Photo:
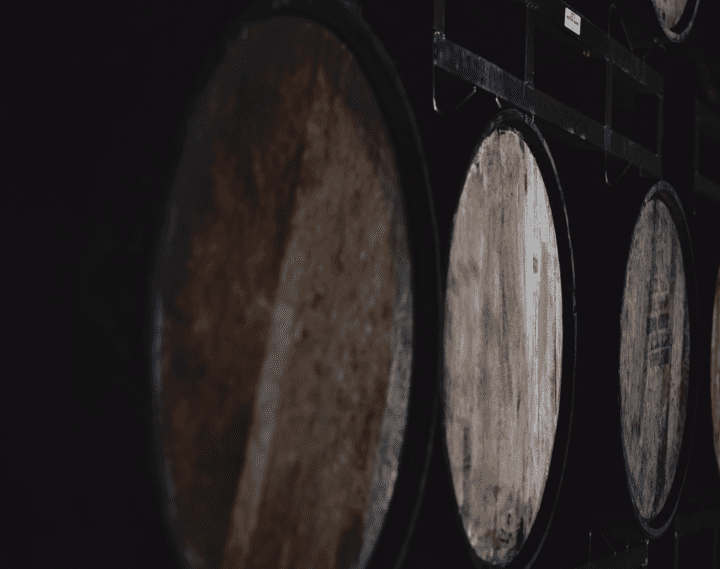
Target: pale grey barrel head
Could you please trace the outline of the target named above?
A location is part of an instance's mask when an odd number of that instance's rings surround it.
[[[641,516],[651,521],[664,506],[675,476],[685,422],[690,343],[689,332],[689,317],[683,259],[678,233],[667,206],[657,198],[645,203],[634,229],[626,272],[621,317],[620,369],[622,438],[632,498]]]
[[[453,225],[446,303],[444,400],[447,442],[454,490],[467,537],[477,556],[488,562],[503,565],[512,561],[522,547],[537,515],[548,475],[558,417],[562,353],[562,297],[558,248],[549,200],[537,162],[520,133],[512,129],[494,130],[481,144],[466,178]]]

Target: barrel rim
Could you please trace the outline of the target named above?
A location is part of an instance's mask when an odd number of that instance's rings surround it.
[[[688,396],[684,431],[674,480],[664,506],[654,518],[648,520],[643,517],[633,499],[629,485],[630,475],[622,430],[619,422],[621,417],[620,382],[619,374],[617,383],[618,393],[615,418],[619,430],[625,478],[622,497],[631,508],[633,519],[628,519],[627,509],[620,509],[616,514],[621,518],[620,527],[627,528],[628,538],[635,539],[646,538],[657,539],[667,530],[673,520],[678,507],[685,482],[693,443],[697,402],[698,382],[697,305],[696,278],[689,226],[678,193],[668,182],[662,180],[655,183],[646,194],[639,209],[633,229],[633,234],[640,220],[645,206],[655,199],[661,201],[669,210],[678,235],[682,253],[688,309],[690,351],[689,355],[688,386]],[[618,353],[620,353],[622,337],[619,333]],[[626,275],[630,260],[629,250],[626,265]]]
[[[556,512],[567,464],[573,415],[576,384],[575,370],[577,343],[577,326],[574,260],[566,206],[560,181],[553,157],[543,136],[532,117],[516,109],[507,109],[496,114],[484,128],[467,163],[465,172],[469,171],[483,142],[496,130],[510,130],[519,134],[530,149],[541,173],[550,205],[557,243],[562,287],[563,343],[560,406],[549,470],[539,509],[527,538],[515,558],[503,567],[509,569],[529,568],[536,560],[550,532],[552,520]],[[456,526],[463,537],[468,557],[477,569],[494,569],[499,567],[482,559],[476,554],[467,537],[455,495],[451,466],[447,445],[447,428],[444,412],[441,422],[441,451],[446,476],[451,488],[454,503],[453,512]],[[444,411],[446,403],[444,380],[447,369],[444,360],[444,337],[441,349],[443,349],[442,403]],[[449,247],[451,246],[457,215],[456,207],[451,228]],[[463,175],[458,194],[462,194],[466,180]],[[443,291],[447,297],[445,282]]]
[[[179,566],[187,567],[187,562],[177,546],[177,522],[170,518],[166,491],[162,484],[163,460],[159,430],[155,420],[158,410],[155,399],[153,367],[158,362],[153,353],[154,323],[163,280],[170,271],[161,269],[166,240],[172,233],[177,213],[179,168],[186,162],[186,141],[197,106],[210,89],[210,81],[226,57],[226,47],[235,41],[245,27],[279,17],[296,17],[310,20],[332,32],[352,53],[361,69],[381,111],[396,162],[411,266],[410,285],[417,302],[413,302],[413,336],[408,411],[397,476],[389,506],[366,569],[399,567],[404,559],[417,521],[427,480],[439,407],[441,365],[442,319],[438,232],[427,167],[416,118],[403,84],[385,48],[370,27],[360,16],[335,0],[283,0],[270,3],[258,0],[238,13],[215,42],[202,70],[196,75],[177,134],[178,141],[163,208],[163,216],[151,230],[152,251],[147,262],[143,331],[147,377],[147,393],[153,403],[147,419],[151,462],[153,466],[156,497],[163,516],[166,536]]]

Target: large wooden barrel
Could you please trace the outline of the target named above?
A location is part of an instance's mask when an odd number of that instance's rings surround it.
[[[674,42],[683,41],[691,30],[696,16],[699,3],[699,0],[652,0],[652,2],[658,21],[667,37]]]
[[[151,363],[158,474],[169,533],[183,567],[295,567],[335,568],[394,567],[401,559],[422,497],[433,432],[439,367],[440,317],[437,238],[422,150],[411,110],[390,60],[365,23],[337,2],[292,1],[279,8],[258,6],[229,27],[225,55],[201,85],[190,109],[185,140],[158,245],[149,293],[153,302]]]
[[[648,46],[660,43],[674,43],[685,42],[693,34],[695,21],[701,0],[615,0],[614,3],[622,16],[625,33],[636,47]],[[583,3],[588,0],[574,0]],[[604,2],[606,6],[612,2]]]
[[[568,445],[572,403],[575,330],[572,256],[562,193],[553,162],[540,132],[528,116],[513,110],[500,113],[484,130],[468,168],[453,223],[447,272],[444,349],[444,454],[454,490],[457,519],[475,563],[482,567],[499,566],[526,567],[532,563],[548,530],[559,491]]]
[[[675,204],[661,199],[661,192],[670,190],[659,184],[648,196],[641,210],[633,235],[627,265],[620,325],[620,365],[622,441],[633,504],[641,520],[654,520],[665,504],[676,473],[686,416],[689,374],[690,320],[682,247],[671,209]]]
[[[600,374],[587,389],[584,404],[588,409],[588,423],[602,421],[603,431],[594,434],[595,449],[587,448],[588,468],[606,468],[607,483],[598,488],[595,504],[599,526],[609,535],[621,540],[653,539],[661,536],[670,524],[677,508],[689,462],[698,388],[695,277],[689,230],[678,195],[668,183],[660,181],[652,185],[637,208],[638,215],[629,240],[623,278],[607,278],[607,291],[613,305],[605,307],[619,325],[619,345],[606,364],[598,363]],[[621,190],[628,193],[634,185],[642,187],[641,179],[630,179]],[[618,232],[622,235],[624,223],[619,215]],[[598,320],[603,316],[591,310],[589,314]],[[628,199],[628,211],[633,211],[632,199]],[[616,295],[622,282],[621,301]],[[588,370],[589,358],[582,367]],[[593,399],[598,407],[591,409]],[[614,326],[606,331],[612,334]]]

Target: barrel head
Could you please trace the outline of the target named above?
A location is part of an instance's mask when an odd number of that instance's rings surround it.
[[[455,495],[468,541],[477,556],[488,564],[507,565],[519,554],[536,518],[548,475],[558,417],[563,339],[562,302],[558,248],[549,200],[538,164],[520,132],[504,127],[493,130],[481,143],[467,175],[454,221],[447,283],[445,335],[445,414],[446,442]]]
[[[667,206],[660,199],[651,199],[643,206],[633,234],[627,267],[621,317],[620,368],[622,438],[631,495],[640,516],[648,522],[652,521],[664,506],[675,476],[685,423],[689,375],[690,325],[683,256],[677,229]]]
[[[371,557],[393,494],[407,422],[413,339],[413,295],[410,257],[397,160],[385,120],[372,89],[354,54],[330,29],[311,19],[284,15],[249,23],[228,46],[226,56],[197,102],[176,179],[155,273],[154,376],[157,427],[167,522],[187,567],[366,567]]]

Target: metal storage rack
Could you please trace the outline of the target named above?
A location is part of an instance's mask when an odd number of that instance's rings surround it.
[[[658,179],[662,176],[663,76],[599,28],[558,0],[526,0],[526,17],[525,69],[523,78],[516,77],[483,57],[468,50],[445,36],[445,0],[436,0],[434,15],[434,43],[433,66],[440,68],[480,89],[487,91],[506,102],[561,130],[569,143],[582,146],[590,145],[604,151],[608,155],[639,167],[643,175]],[[534,87],[536,41],[536,31],[541,28],[553,34],[560,34],[574,44],[579,56],[606,60],[605,95],[605,120],[602,124]],[[657,98],[655,149],[650,149],[612,129],[613,83],[620,80],[634,91]]]
[[[441,69],[473,89],[456,107],[455,111],[480,90],[493,94],[499,104],[524,111],[568,144],[605,152],[605,184],[613,186],[618,177],[608,175],[607,161],[624,162],[627,167],[636,166],[643,177],[658,179],[663,178],[663,148],[668,148],[663,139],[665,90],[665,76],[598,27],[560,0],[503,0],[525,3],[524,75],[519,77],[446,36],[446,0],[434,0],[433,74],[433,105],[437,114],[446,115],[437,105],[435,69]],[[657,540],[629,543],[619,550],[599,531],[593,529],[588,536],[588,562],[572,569],[633,569],[639,567],[678,569],[682,566],[686,538],[703,531],[711,530],[713,553],[710,567],[718,569],[720,508],[690,513],[678,513],[664,536]],[[566,45],[573,45],[578,57],[604,60],[604,121],[600,122],[535,87],[536,36],[539,30],[562,37]],[[651,97],[656,103],[654,145],[645,145],[613,129],[614,87],[618,82],[635,93]],[[720,116],[703,103],[695,100],[693,124],[682,130],[682,138],[693,142],[692,191],[720,203],[720,185],[703,172],[700,162],[703,140],[720,142]],[[559,558],[557,567],[571,568]]]

